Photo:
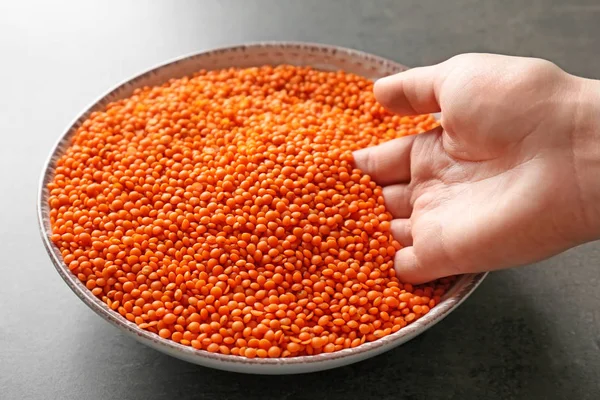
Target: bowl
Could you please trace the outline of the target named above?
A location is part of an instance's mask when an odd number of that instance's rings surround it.
[[[399,72],[408,68],[395,62],[373,55],[345,48],[319,44],[280,42],[268,42],[221,48],[180,58],[145,72],[121,84],[101,97],[85,110],[71,123],[55,145],[43,169],[39,190],[37,210],[41,233],[45,247],[58,273],[74,293],[89,307],[100,316],[136,340],[166,354],[192,363],[223,370],[256,374],[290,374],[312,372],[334,368],[353,363],[378,355],[412,339],[440,321],[459,306],[481,283],[486,274],[471,274],[460,276],[439,304],[432,308],[430,312],[418,320],[394,333],[372,342],[367,342],[356,347],[336,352],[290,358],[280,358],[250,359],[238,356],[218,354],[196,349],[162,338],[156,334],[141,329],[134,323],[127,320],[92,294],[66,266],[58,249],[50,239],[51,229],[49,214],[47,185],[52,178],[56,162],[69,144],[72,136],[81,123],[94,111],[102,109],[109,103],[131,95],[136,88],[161,84],[170,79],[190,75],[199,70],[284,64],[307,65],[323,70],[343,70],[373,79]]]

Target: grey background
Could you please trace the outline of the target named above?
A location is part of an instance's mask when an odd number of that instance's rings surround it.
[[[345,368],[316,374],[282,377],[259,377],[220,372],[191,365],[163,355],[124,336],[81,303],[56,274],[40,242],[35,215],[36,191],[42,164],[62,130],[80,110],[113,85],[141,71],[173,57],[217,46],[259,40],[302,40],[336,44],[368,51],[414,66],[437,62],[460,52],[486,51],[548,58],[572,73],[600,79],[600,1],[523,1],[430,1],[218,1],[39,1],[0,1],[0,256],[0,399],[140,399],[187,398],[384,399],[600,399],[600,298],[599,281],[600,245],[595,242],[534,266],[492,274],[471,299],[439,325],[404,346],[376,358]]]

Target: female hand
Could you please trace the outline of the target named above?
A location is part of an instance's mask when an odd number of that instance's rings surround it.
[[[450,275],[499,269],[538,261],[590,240],[598,239],[600,232],[600,140],[600,82],[569,75],[550,62],[535,59],[467,53],[437,65],[413,69],[377,81],[374,88],[377,100],[390,111],[404,115],[442,112],[441,127],[424,134],[400,138],[384,144],[354,152],[356,165],[383,186],[387,206],[395,219],[392,224],[393,234],[405,247],[396,253],[395,266],[400,280],[419,283]]]

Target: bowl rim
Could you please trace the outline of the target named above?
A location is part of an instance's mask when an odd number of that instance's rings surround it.
[[[110,95],[166,67],[197,57],[226,52],[237,51],[248,48],[262,48],[266,50],[278,47],[291,47],[299,50],[306,49],[337,52],[352,57],[365,58],[401,71],[408,68],[397,62],[365,52],[344,47],[310,42],[290,41],[261,41],[229,46],[222,46],[207,50],[187,54],[156,65],[122,81],[105,92],[87,106],[69,123],[52,148],[43,166],[38,188],[37,207],[38,228],[45,248],[57,272],[73,292],[90,308],[97,314],[115,326],[140,339],[146,344],[150,342],[173,355],[177,354],[183,359],[205,365],[215,362],[225,365],[270,366],[309,364],[322,364],[349,357],[354,357],[375,351],[393,347],[411,339],[443,319],[464,301],[483,281],[487,273],[466,274],[459,277],[442,301],[427,314],[416,321],[389,335],[371,342],[366,342],[354,348],[349,348],[334,352],[285,358],[247,358],[242,356],[228,355],[200,350],[163,338],[158,335],[140,328],[133,322],[129,321],[98,298],[71,272],[63,261],[58,249],[50,239],[51,234],[47,205],[48,192],[47,185],[54,172],[55,162],[61,155],[61,145],[68,141],[81,122]]]

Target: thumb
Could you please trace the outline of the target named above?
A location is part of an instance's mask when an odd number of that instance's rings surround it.
[[[432,271],[422,268],[418,260],[414,251],[414,247],[409,246],[403,248],[396,252],[394,262],[396,273],[396,277],[402,282],[406,282],[414,284],[419,284],[437,279],[437,274],[431,274]]]
[[[402,115],[414,115],[440,112],[439,97],[439,88],[444,78],[443,63],[432,66],[415,68],[377,80],[374,85],[374,93],[376,98],[379,103],[391,112]]]
[[[397,278],[402,282],[406,282],[414,284],[421,284],[456,274],[456,269],[451,267],[451,264],[437,263],[433,264],[425,263],[418,257],[413,246],[409,246],[401,249],[395,254],[394,264]]]

